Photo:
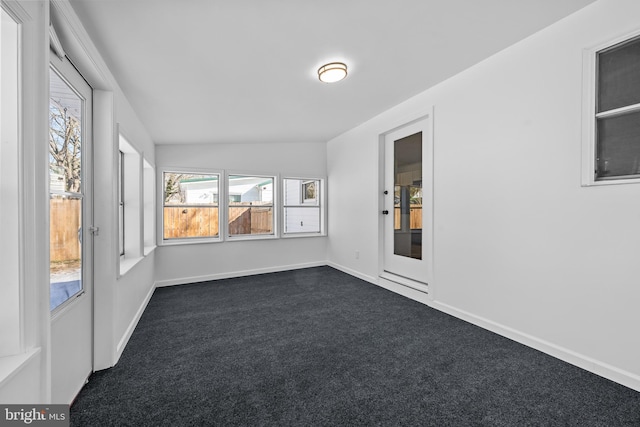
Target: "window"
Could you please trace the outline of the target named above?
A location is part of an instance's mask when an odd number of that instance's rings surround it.
[[[142,156],[124,135],[118,124],[119,145],[118,160],[118,198],[119,220],[118,229],[120,234],[119,241],[119,274],[123,275],[127,272],[143,258],[143,242],[142,236],[143,218],[142,214],[143,204],[142,198],[143,160]]]
[[[124,242],[125,235],[124,216],[124,154],[121,150],[118,153],[118,201],[119,211],[118,215],[119,221],[119,253],[122,257],[125,253]]]
[[[270,176],[229,175],[228,180],[228,237],[266,235],[275,235],[274,223],[274,187],[275,177]]]
[[[86,133],[86,102],[62,76],[57,70],[51,67],[49,71],[50,78],[49,101],[49,220],[50,234],[49,238],[50,276],[50,309],[53,311],[84,291],[83,270],[86,265],[83,259],[83,212],[85,208],[86,180],[86,170],[84,137]]]
[[[160,173],[163,190],[157,195],[162,198],[162,224],[158,224],[158,232],[163,234],[159,244],[176,244],[208,242],[212,241],[278,238],[282,229],[282,237],[326,236],[325,179],[315,177],[278,179],[277,175],[227,173],[220,171],[210,173],[202,171],[181,172],[175,169],[165,170]]]
[[[164,171],[163,176],[163,237],[165,241],[178,239],[219,238],[219,208],[220,174],[207,174],[172,172]]]
[[[155,248],[155,173],[153,167],[122,133],[118,124],[119,143],[118,148],[118,214],[119,244],[119,274],[123,275],[147,255]]]
[[[589,108],[591,117],[586,120],[591,126],[587,133],[592,141],[589,151],[596,157],[590,160],[593,183],[610,181],[627,182],[640,179],[640,37],[635,37],[589,52],[594,57],[590,65],[593,71],[592,84],[595,89]]]
[[[321,201],[324,196],[323,185],[324,181],[319,179],[283,178],[283,211],[284,235],[320,234],[324,234],[324,218]]]
[[[155,169],[145,158],[143,161],[143,200],[144,204],[143,211],[143,219],[144,229],[143,233],[144,237],[144,255],[148,254],[156,247],[155,220]]]

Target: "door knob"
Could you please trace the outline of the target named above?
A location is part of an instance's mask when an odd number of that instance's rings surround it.
[[[387,215],[389,214],[389,211],[388,210],[384,210],[383,209],[382,214]]]

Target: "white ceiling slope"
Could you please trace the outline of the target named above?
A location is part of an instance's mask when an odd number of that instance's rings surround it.
[[[262,142],[309,142],[326,141],[434,85],[585,6],[593,0],[235,0],[69,0],[72,6],[155,143]],[[334,60],[343,60],[349,65],[349,76],[341,82],[330,85],[319,82],[315,73],[319,65]]]

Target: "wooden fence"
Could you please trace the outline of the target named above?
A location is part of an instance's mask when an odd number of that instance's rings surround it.
[[[50,256],[52,262],[76,260],[81,259],[81,247],[79,239],[79,232],[81,225],[81,210],[82,202],[78,199],[50,199]],[[219,216],[217,207],[164,207],[164,238],[213,237],[218,236]],[[273,207],[229,207],[229,231],[231,235],[256,234],[269,234],[273,232]],[[422,205],[412,205],[410,209],[410,229],[422,229]],[[395,208],[394,223],[395,229],[400,229],[401,225],[400,208]]]
[[[218,236],[219,216],[218,207],[164,207],[164,228],[163,235],[165,239],[176,238],[201,237],[214,237]],[[229,235],[256,234],[268,234],[273,232],[273,207],[246,207],[229,207]]]
[[[269,234],[273,232],[273,207],[229,207],[229,235],[256,234]]]
[[[414,230],[417,229],[422,229],[422,205],[410,205],[410,229]],[[401,229],[401,208],[397,207],[394,210],[394,229],[398,230]]]
[[[54,262],[71,261],[81,259],[81,247],[79,237],[81,223],[82,201],[79,199],[54,198],[50,200],[50,261]]]
[[[51,262],[57,262],[77,260],[81,258],[81,247],[79,239],[82,201],[78,199],[55,198],[50,200],[50,256]],[[217,207],[164,207],[164,238],[213,237],[218,235],[219,216]],[[273,207],[229,207],[229,231],[231,235],[254,234],[268,234],[273,232]]]
[[[214,237],[218,235],[218,207],[164,207],[164,239],[195,237]]]

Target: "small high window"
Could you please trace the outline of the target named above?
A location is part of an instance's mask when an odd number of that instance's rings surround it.
[[[640,37],[636,37],[596,51],[595,63],[595,136],[595,181],[633,179],[640,178]]]

